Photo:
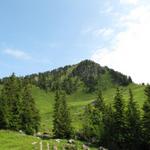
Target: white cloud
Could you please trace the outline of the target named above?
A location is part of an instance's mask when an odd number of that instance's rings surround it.
[[[28,60],[31,59],[31,56],[23,51],[15,49],[5,49],[3,52],[8,55],[18,59]]]
[[[105,38],[110,37],[112,34],[113,36],[114,30],[113,28],[94,28],[90,27],[92,28],[89,27],[81,31],[81,34],[84,35],[90,35],[94,37],[99,37],[103,36]]]
[[[115,31],[111,28],[101,28],[103,29],[98,29],[93,31],[93,34],[96,36],[102,36],[106,37],[111,36],[114,32]]]
[[[92,56],[92,59],[101,64],[102,65],[106,65],[117,70],[122,72],[123,73],[131,76],[135,82],[149,82],[150,84],[150,71],[149,67],[150,61],[150,30],[150,7],[146,6],[142,6],[138,5],[130,11],[127,15],[123,15],[122,17],[118,19],[119,21],[118,23],[125,29],[120,32],[114,37],[113,46],[109,47],[106,46],[105,48],[96,50]]]
[[[123,4],[131,4],[135,5],[138,4],[139,0],[120,0],[120,3]]]

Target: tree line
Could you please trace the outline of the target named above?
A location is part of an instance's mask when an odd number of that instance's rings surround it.
[[[144,103],[143,107],[141,112],[135,100],[131,89],[129,89],[129,98],[127,104],[125,102],[122,94],[120,89],[118,88],[115,96],[111,105],[106,105],[106,104],[101,91],[98,94],[97,100],[90,104],[86,106],[84,111],[83,118],[83,127],[80,132],[75,134],[79,140],[85,140],[90,143],[99,146],[103,146],[111,150],[150,150],[150,85],[147,85],[145,89],[145,94],[147,98]],[[68,138],[72,137],[74,133],[71,124],[71,118],[68,107],[66,102],[65,93],[60,91],[56,92],[54,110],[53,123],[54,127],[53,130],[55,138]]]
[[[51,91],[55,92],[60,88],[66,92],[67,94],[71,94],[75,92],[76,91],[79,84],[83,84],[85,89],[84,91],[87,93],[91,93],[97,91],[97,90],[99,86],[99,82],[103,82],[103,80],[110,80],[108,81],[112,83],[112,85],[126,86],[133,82],[132,81],[131,77],[126,76],[121,73],[107,67],[103,67],[96,63],[90,60],[85,60],[76,65],[61,67],[57,69],[54,69],[54,70],[41,73],[29,75],[22,78],[22,80],[26,80],[32,84],[37,86],[47,91]],[[109,75],[109,79],[102,79],[103,76],[106,76]],[[106,86],[104,83],[102,86]],[[3,78],[2,83],[4,79]]]
[[[66,98],[66,92],[61,91],[61,88],[56,91],[54,107],[53,116],[53,134],[55,138],[66,138],[77,137],[78,139],[85,140],[90,143],[94,144],[98,146],[103,146],[112,150],[150,150],[150,85],[146,85],[145,92],[146,99],[141,110],[135,100],[131,88],[129,91],[129,98],[126,104],[124,100],[121,90],[117,88],[115,96],[111,105],[106,104],[101,91],[99,91],[96,101],[88,105],[84,108],[83,121],[83,127],[79,133],[75,133],[72,126],[72,120],[68,106]],[[0,129],[6,129],[18,131],[21,130],[27,134],[33,134],[38,131],[40,124],[40,116],[34,100],[31,93],[31,86],[29,83],[18,78],[13,74],[11,77],[7,78],[3,84],[0,96]]]
[[[17,131],[21,130],[27,134],[33,134],[37,132],[39,128],[40,124],[40,119],[39,112],[35,105],[35,102],[31,94],[31,85],[23,82],[13,74],[13,75],[6,79],[4,83],[3,82],[3,87],[0,96],[0,129],[7,129]]]
[[[94,104],[91,104],[86,107],[85,111],[83,127],[82,134],[82,138],[90,142],[92,142],[98,145],[100,144],[112,150],[149,150],[150,148],[150,85],[147,85],[145,89],[145,94],[147,98],[145,101],[141,112],[135,100],[131,88],[129,91],[129,99],[127,105],[126,104],[124,100],[120,90],[118,88],[112,104],[113,105],[106,105],[103,97],[101,93],[101,91],[98,95],[98,97]]]

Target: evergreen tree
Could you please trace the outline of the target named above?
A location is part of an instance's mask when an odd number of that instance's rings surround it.
[[[39,126],[40,124],[40,120],[39,113],[35,105],[35,103],[31,93],[30,86],[30,85],[25,84],[27,85],[24,85],[22,100],[21,113],[21,129],[27,134],[31,134],[31,135],[38,131]]]
[[[60,119],[59,121],[60,117],[60,110],[59,112],[60,108],[60,91],[56,91],[55,97],[55,101],[53,113],[53,129],[54,135],[56,138],[59,134],[59,129]]]
[[[147,149],[150,149],[150,85],[147,85],[145,89],[145,94],[147,98],[147,99],[144,104],[143,107],[144,114],[143,115],[143,132],[145,144],[147,145]]]
[[[56,94],[55,98],[54,113],[53,128],[54,136],[60,138],[70,138],[72,135],[72,133],[71,118],[70,114],[67,104],[66,100],[66,96],[64,92],[57,91]]]
[[[98,144],[101,140],[103,133],[103,115],[102,111],[98,111],[100,110],[91,105],[88,105],[85,109],[84,115],[83,130],[84,139],[95,144]]]
[[[115,134],[114,127],[114,122],[113,109],[111,105],[109,106],[105,106],[104,114],[103,115],[104,131],[103,135],[102,136],[102,144],[109,149],[113,149],[111,150],[115,149],[115,146],[113,140],[114,140],[113,138],[114,132]]]
[[[2,100],[5,105],[4,113],[6,110],[5,117],[6,115],[7,124],[7,128],[10,129],[15,130],[19,130],[20,126],[20,108],[21,94],[21,90],[19,86],[20,82],[18,78],[14,75],[16,74],[11,74],[13,75],[6,79],[6,81],[4,82],[3,89],[1,95]]]
[[[95,102],[95,108],[99,109],[98,110],[103,112],[105,108],[104,99],[101,91],[98,92],[97,100]]]
[[[8,117],[7,112],[8,114],[7,106],[7,102],[5,98],[4,100],[4,98],[1,94],[0,99],[0,129],[7,129],[8,127]],[[4,93],[3,91],[2,93]]]
[[[101,140],[103,135],[104,129],[103,131],[104,127],[103,118],[105,107],[104,100],[102,94],[102,93],[100,90],[98,93],[97,99],[94,103],[94,105],[91,105],[91,104],[86,107],[84,114],[83,131],[84,135],[86,140],[90,140],[93,139],[92,142],[98,144]]]
[[[126,132],[125,116],[125,106],[122,95],[121,94],[119,89],[117,89],[117,91],[116,95],[114,99],[114,106],[113,121],[113,129],[114,127],[113,139],[114,145],[117,147],[114,149],[118,150],[123,149],[121,150],[125,149]]]
[[[127,107],[126,120],[127,118],[127,126],[128,130],[127,141],[128,148],[131,150],[136,150],[141,149],[141,138],[142,140],[141,134],[142,136],[141,127],[140,112],[138,108],[137,109],[137,104],[134,100],[133,95],[131,89],[129,91],[129,101]]]

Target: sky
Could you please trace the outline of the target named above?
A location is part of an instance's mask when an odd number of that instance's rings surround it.
[[[14,72],[20,76],[35,73],[51,70],[58,67],[77,63],[85,59],[91,59],[103,66],[107,66],[132,77],[133,81],[139,83],[145,82],[146,83],[150,83],[150,71],[149,67],[150,61],[149,56],[150,58],[150,1],[148,0],[62,0],[5,0],[0,2],[0,77],[8,76]]]

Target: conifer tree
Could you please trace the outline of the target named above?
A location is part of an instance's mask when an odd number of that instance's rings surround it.
[[[150,149],[150,85],[147,85],[145,89],[145,94],[147,98],[143,106],[143,112],[144,110],[143,119],[143,132],[145,144],[146,144],[148,149]]]
[[[7,102],[5,98],[4,100],[4,98],[1,94],[0,99],[0,129],[7,129],[8,127],[8,117],[7,112],[8,114],[7,107]]]
[[[141,138],[142,140],[141,134],[142,136],[141,127],[141,123],[140,112],[137,106],[137,104],[134,99],[131,89],[129,89],[129,101],[127,107],[126,120],[127,118],[127,127],[128,131],[127,140],[127,144],[129,149],[133,150],[137,149],[135,150],[141,149]]]
[[[59,130],[60,118],[60,110],[59,112],[60,108],[60,91],[56,91],[55,97],[55,101],[53,113],[53,129],[54,135],[56,138],[59,134]]]
[[[1,97],[3,101],[4,104],[5,102],[5,106],[6,114],[5,114],[7,122],[7,128],[10,129],[15,130],[19,130],[20,126],[20,108],[21,94],[21,90],[19,86],[19,79],[14,75],[16,74],[11,74],[13,75],[6,79],[6,81],[4,82],[3,89],[1,95]]]
[[[113,149],[112,150],[114,149],[113,136],[115,132],[114,131],[114,122],[113,109],[111,105],[107,106],[105,106],[105,108],[103,116],[104,128],[104,132],[102,136],[102,144],[109,149]]]
[[[89,105],[85,108],[84,117],[83,128],[83,132],[85,136],[85,139],[90,140],[90,139],[94,139],[96,141],[92,141],[96,143],[97,143],[101,141],[103,135],[104,129],[103,118],[105,107],[104,100],[102,94],[102,93],[100,90],[98,93],[97,99],[94,103],[94,105],[91,104]]]
[[[113,126],[114,130],[113,137],[113,141],[116,147],[115,149],[117,150],[117,149],[121,150],[119,149],[124,149],[125,147],[126,133],[125,135],[126,131],[125,116],[125,106],[122,95],[121,94],[119,89],[117,89],[116,95],[114,99],[114,106],[113,121]]]
[[[98,110],[103,112],[105,108],[104,99],[101,91],[99,91],[98,94],[97,98],[95,102],[95,108],[99,109]]]
[[[35,105],[35,103],[31,93],[30,86],[31,85],[28,84],[24,85],[22,100],[21,111],[21,129],[27,134],[31,134],[31,135],[38,131],[38,130],[40,123],[39,111],[37,109]]]
[[[53,118],[54,116],[53,124],[53,128],[54,136],[58,138],[69,138],[73,135],[72,134],[71,117],[70,114],[66,100],[66,96],[64,92],[57,91],[56,93],[55,100],[54,109],[54,113]]]
[[[86,106],[84,114],[83,129],[83,131],[84,139],[89,141],[95,144],[99,143],[101,140],[103,133],[103,112],[93,106],[89,104],[89,105]]]

